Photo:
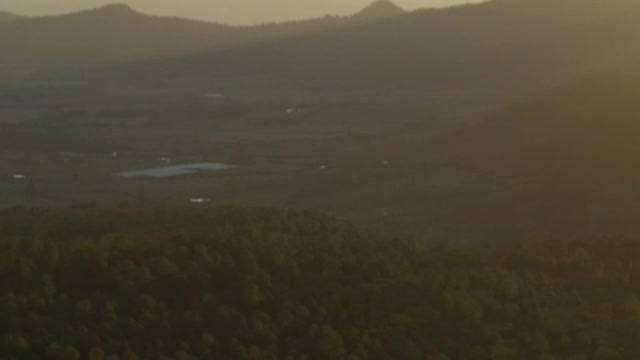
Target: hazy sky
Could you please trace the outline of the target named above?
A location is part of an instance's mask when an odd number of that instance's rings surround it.
[[[147,13],[162,15],[174,15],[184,17],[238,24],[242,24],[314,17],[329,14],[348,14],[366,6],[374,0],[129,0],[125,1],[117,0],[0,0],[0,10],[8,11],[26,15],[37,15],[62,13],[91,8],[115,2],[126,2],[134,8]],[[409,9],[446,6],[466,2],[473,2],[478,0],[396,0],[397,4]]]

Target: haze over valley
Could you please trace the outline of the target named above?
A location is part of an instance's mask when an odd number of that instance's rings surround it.
[[[0,11],[0,251],[0,274],[6,273],[5,297],[0,296],[0,358],[5,345],[10,358],[102,359],[111,354],[124,358],[227,359],[419,359],[442,360],[495,359],[628,359],[636,354],[638,329],[636,280],[639,227],[640,81],[640,3],[635,0],[496,0],[444,7],[380,0],[347,14],[336,5],[335,15],[238,26],[172,16],[151,15],[123,3],[58,15],[22,16]],[[57,325],[64,321],[43,316],[54,308],[75,314],[66,331]],[[80,268],[97,278],[95,288],[82,283]],[[273,6],[284,16],[298,10]],[[28,317],[30,326],[16,325]]]
[[[606,208],[598,221],[606,232],[615,213],[633,205],[628,197],[605,200],[587,190],[579,205],[568,191],[539,206],[513,198],[539,196],[514,174],[516,166],[559,187],[557,173],[543,159],[540,167],[528,159],[516,159],[521,143],[497,139],[511,122],[519,131],[550,117],[559,117],[552,127],[540,127],[537,135],[544,147],[527,150],[539,156],[549,153],[573,191],[602,171],[587,166],[579,173],[573,158],[563,163],[564,146],[580,154],[605,151],[579,138],[586,130],[600,135],[624,125],[592,115],[592,120],[570,114],[578,109],[567,93],[595,97],[579,107],[591,115],[606,108],[607,118],[626,118],[631,112],[636,82],[634,66],[639,50],[635,40],[639,25],[631,20],[640,8],[629,0],[566,2],[499,0],[483,4],[405,13],[389,2],[378,2],[354,16],[245,28],[147,16],[120,4],[58,17],[30,19],[6,24],[0,38],[4,81],[1,94],[5,178],[24,172],[37,189],[35,193],[20,191],[24,182],[5,182],[2,206],[26,205],[59,206],[96,202],[136,202],[133,193],[144,192],[145,203],[182,203],[193,197],[213,198],[216,203],[262,205],[325,210],[415,236],[434,238],[450,232],[457,242],[483,238],[503,227],[524,237],[555,230],[558,221],[575,235],[587,230],[578,222],[590,220],[592,209]],[[191,178],[128,182],[112,177],[113,172],[159,167],[164,159],[176,163],[211,161],[237,165],[237,170]],[[507,214],[494,217],[513,216],[508,226],[473,219],[486,206],[498,212],[503,205]],[[558,216],[578,216],[574,227],[548,210],[580,205],[570,213],[560,210]],[[514,159],[481,158],[489,149]],[[612,156],[626,158],[631,149],[621,148]],[[486,142],[478,152],[470,144]],[[521,211],[512,211],[516,203],[526,206]],[[55,37],[66,37],[64,44],[52,41]],[[587,26],[593,35],[582,36]],[[440,219],[432,223],[423,217]]]

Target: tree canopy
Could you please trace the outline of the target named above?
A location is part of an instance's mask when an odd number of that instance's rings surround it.
[[[407,242],[378,236],[326,215],[267,209],[197,208],[117,209],[79,208],[63,210],[8,210],[0,213],[0,359],[178,359],[403,360],[537,359],[608,360],[634,358],[640,351],[640,290],[636,283],[640,275],[640,241],[621,239],[603,239],[595,241],[525,244],[478,250],[428,248]]]

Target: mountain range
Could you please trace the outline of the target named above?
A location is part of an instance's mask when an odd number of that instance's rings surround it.
[[[382,0],[352,17],[328,17],[288,23],[240,27],[176,18],[150,16],[136,11],[125,4],[112,4],[95,9],[57,16],[37,17],[18,22],[12,21],[4,26],[0,32],[0,78],[24,78],[45,71],[53,70],[87,68],[151,59],[189,55],[197,52],[221,47],[281,38],[301,34],[321,31],[362,22],[373,21],[389,16],[396,16],[402,10]],[[0,16],[0,21],[8,22],[19,17],[7,14]]]
[[[124,31],[121,37],[94,35],[89,43],[75,45],[72,58],[65,57],[62,44],[23,50],[20,55],[36,51],[14,63],[24,66],[32,59],[41,59],[40,68],[53,62],[70,63],[82,59],[82,64],[97,63],[107,57],[112,61],[144,57],[145,61],[116,68],[90,69],[83,77],[110,79],[126,77],[127,89],[142,89],[151,95],[155,87],[147,88],[161,77],[166,84],[190,84],[188,92],[200,87],[204,92],[211,82],[223,79],[225,83],[244,84],[246,93],[260,85],[273,91],[286,83],[287,93],[318,95],[378,94],[431,99],[443,96],[471,97],[486,102],[503,104],[525,94],[586,76],[634,58],[640,49],[635,36],[640,30],[640,23],[633,20],[640,14],[640,5],[634,1],[624,0],[603,1],[496,0],[485,3],[435,10],[417,11],[387,19],[345,26],[343,21],[334,19],[244,29],[244,34],[261,34],[263,41],[255,41],[255,35],[239,36],[237,29],[206,25],[206,29],[222,35],[217,37],[193,35],[199,31],[175,31],[173,39],[165,33],[169,27],[155,17],[147,21],[162,23],[162,28],[133,36]],[[109,89],[108,85],[90,81],[82,91],[70,90],[85,94],[86,88]],[[16,52],[2,52],[3,63],[10,63]],[[164,53],[183,54],[170,59],[156,56],[163,49]],[[33,36],[40,37],[56,32],[39,30]],[[100,49],[93,47],[96,38],[102,38]],[[9,42],[14,45],[16,37],[25,37],[22,30]],[[189,48],[199,54],[185,55],[185,48]],[[122,95],[125,100],[132,97],[124,91]],[[146,37],[145,47],[137,46]],[[45,51],[59,56],[44,56]],[[175,86],[177,93],[184,87]],[[584,36],[588,27],[591,35]],[[191,40],[182,40],[182,34]],[[112,51],[116,47],[125,51]]]
[[[202,135],[203,147],[215,141],[226,146],[250,134],[257,149],[286,149],[286,154],[298,161],[304,151],[315,151],[313,159],[323,157],[322,174],[277,173],[261,184],[253,174],[224,192],[231,203],[257,203],[269,196],[268,204],[324,209],[421,238],[443,241],[537,237],[576,237],[615,232],[634,234],[639,231],[634,218],[640,198],[636,185],[640,180],[635,158],[640,149],[637,101],[640,90],[638,35],[640,31],[640,3],[634,0],[495,0],[485,3],[401,14],[391,3],[377,3],[355,17],[319,19],[305,22],[244,28],[141,15],[124,6],[113,6],[79,14],[22,21],[4,26],[0,34],[0,49],[14,47],[15,51],[0,51],[0,63],[38,69],[0,92],[0,99],[6,106],[47,119],[66,119],[76,112],[87,117],[103,112],[133,115],[118,120],[129,125],[140,119],[161,119],[172,135],[192,129],[190,142]],[[140,139],[146,140],[159,133],[151,146],[168,147],[156,125],[148,125]],[[203,100],[203,93],[229,98],[221,105]],[[377,14],[380,8],[388,17],[366,16],[373,21],[352,21],[366,14]],[[179,121],[163,117],[177,109]],[[226,126],[235,130],[227,135],[219,129]],[[261,171],[275,167],[273,159]]]

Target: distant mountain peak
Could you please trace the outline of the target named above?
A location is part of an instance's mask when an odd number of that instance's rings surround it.
[[[128,4],[124,3],[111,3],[98,8],[98,10],[109,11],[128,11],[126,12],[134,11]]]
[[[387,0],[377,0],[353,16],[354,18],[367,19],[380,19],[390,17],[398,16],[407,12],[399,6],[391,1]]]
[[[98,8],[88,11],[90,12],[103,14],[116,15],[123,15],[140,14],[132,8],[126,3],[111,3],[113,4],[108,4]]]

